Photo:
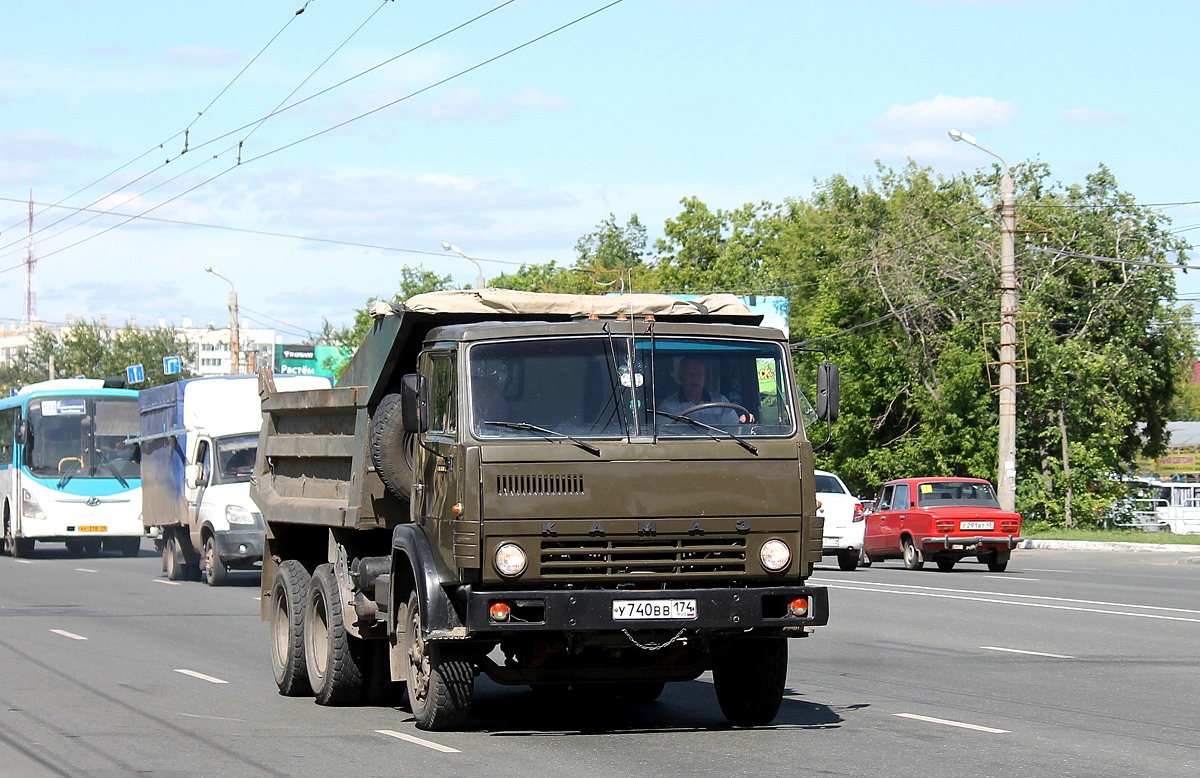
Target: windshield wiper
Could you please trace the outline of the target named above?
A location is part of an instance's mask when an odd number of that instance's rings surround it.
[[[116,467],[111,463],[101,450],[97,448],[94,451],[95,455],[100,459],[103,464],[107,465],[110,470],[123,488],[128,488],[128,482],[118,471]]]
[[[749,452],[757,456],[758,452],[758,448],[731,432],[682,415],[654,409],[652,412],[657,415],[662,415],[674,420],[684,422],[703,429],[713,432],[720,433],[733,440]],[[709,436],[716,440],[716,436]]]
[[[72,458],[68,465],[67,469],[60,478],[57,484],[57,488],[62,489],[71,479],[75,471],[79,469],[80,465],[78,460]]]
[[[568,440],[582,449],[598,457],[602,455],[600,449],[570,435],[524,422],[482,421],[484,425],[535,432],[546,436],[552,439],[557,438]]]

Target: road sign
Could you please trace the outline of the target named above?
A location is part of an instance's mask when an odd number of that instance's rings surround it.
[[[181,358],[178,356],[169,356],[163,358],[163,371],[165,375],[179,374],[181,371]]]
[[[143,382],[145,380],[143,367],[140,363],[126,368],[127,382],[129,384],[135,384]]]

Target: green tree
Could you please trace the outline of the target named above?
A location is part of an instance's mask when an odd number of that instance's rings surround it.
[[[80,376],[91,378],[117,377],[124,381],[127,367],[138,364],[143,366],[145,381],[134,388],[145,388],[173,382],[192,375],[188,366],[194,362],[194,352],[181,333],[170,327],[140,329],[128,324],[121,328],[114,328],[96,321],[78,323],[58,330],[39,329],[32,334],[29,345],[20,351],[15,361],[0,377],[7,389],[49,379]],[[163,374],[163,357],[180,356],[183,367],[183,373],[171,375]]]
[[[389,298],[370,296],[362,308],[356,309],[353,322],[347,326],[336,328],[327,319],[323,319],[321,331],[316,339],[319,344],[340,346],[356,350],[370,329],[373,319],[370,313],[375,303],[381,299],[396,307],[412,296],[423,293],[451,289],[453,280],[450,274],[441,276],[420,267],[414,268],[405,265],[401,269],[398,291]],[[352,353],[344,358],[331,357],[321,366],[340,376],[349,362]]]

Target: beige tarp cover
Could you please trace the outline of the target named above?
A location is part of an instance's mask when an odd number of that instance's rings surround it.
[[[729,294],[701,295],[690,301],[663,294],[582,295],[539,293],[498,289],[481,289],[433,292],[413,296],[403,304],[402,310],[429,313],[494,313],[524,315],[550,314],[583,316],[594,314],[607,317],[622,314],[639,316],[652,315],[696,315],[751,316],[750,311],[737,296]],[[377,303],[372,315],[379,316],[391,313],[389,305]]]

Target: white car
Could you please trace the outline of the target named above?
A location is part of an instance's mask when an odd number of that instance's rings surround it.
[[[844,571],[853,571],[859,566],[863,545],[866,512],[861,500],[854,496],[838,476],[827,471],[817,470],[815,474],[815,489],[819,507],[817,513],[824,519],[823,542],[823,556],[837,556],[839,568]]]

